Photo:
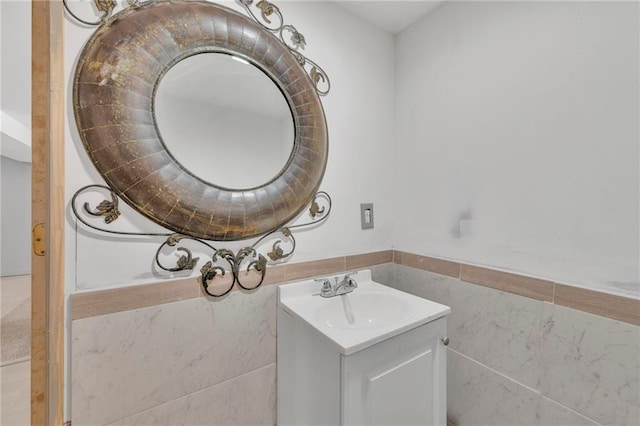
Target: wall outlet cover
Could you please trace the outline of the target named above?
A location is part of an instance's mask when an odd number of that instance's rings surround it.
[[[373,203],[363,203],[360,205],[361,209],[361,229],[370,229],[374,228],[374,220],[373,207]]]

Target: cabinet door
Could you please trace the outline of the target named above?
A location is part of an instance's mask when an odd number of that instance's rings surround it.
[[[409,331],[352,355],[342,358],[343,385],[342,424],[347,425],[446,425],[446,349],[441,341],[446,331],[446,320],[444,318]]]

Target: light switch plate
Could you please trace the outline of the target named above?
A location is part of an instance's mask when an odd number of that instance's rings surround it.
[[[359,206],[361,206],[361,229],[369,229],[374,228],[374,220],[373,207],[373,203],[363,203]]]

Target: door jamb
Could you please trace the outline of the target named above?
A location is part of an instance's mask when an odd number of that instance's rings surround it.
[[[64,320],[64,238],[65,216],[64,181],[64,77],[63,30],[64,18],[62,0],[32,0],[32,96],[32,225],[44,223],[46,235],[45,256],[32,255],[32,344],[31,367],[31,425],[62,425],[64,420]]]

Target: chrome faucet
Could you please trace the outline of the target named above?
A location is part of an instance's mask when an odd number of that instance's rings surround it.
[[[352,292],[357,286],[357,282],[350,276],[357,272],[350,272],[344,275],[342,280],[338,282],[338,277],[333,277],[334,283],[333,285],[329,278],[324,278],[316,279],[314,280],[322,282],[320,293],[321,296],[326,298],[335,296],[342,295]]]

